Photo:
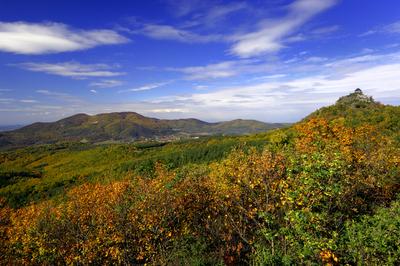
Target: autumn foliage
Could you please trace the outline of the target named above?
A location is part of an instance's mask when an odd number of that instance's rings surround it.
[[[205,165],[190,164],[175,170],[169,170],[161,164],[156,164],[153,177],[132,175],[118,181],[86,183],[67,190],[64,196],[39,202],[17,209],[10,208],[4,200],[0,203],[1,262],[12,264],[142,264],[147,263],[160,265],[199,264],[224,264],[229,265],[258,264],[263,265],[320,264],[330,265],[365,262],[374,257],[367,252],[384,252],[355,246],[356,230],[365,230],[358,222],[374,214],[376,209],[389,207],[395,201],[400,189],[399,177],[400,153],[398,144],[392,135],[383,134],[373,125],[365,123],[355,127],[347,125],[344,118],[328,120],[316,117],[302,122],[287,130],[276,131],[267,136],[268,144],[262,149],[238,147],[232,151],[226,159]],[[394,265],[400,261],[400,252],[390,250],[385,259]],[[394,228],[396,234],[400,228]]]

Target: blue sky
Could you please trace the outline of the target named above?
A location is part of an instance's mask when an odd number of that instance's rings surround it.
[[[400,2],[396,0],[369,1],[361,0],[305,0],[235,1],[174,0],[132,1],[36,1],[0,0],[0,124],[24,124],[36,121],[52,121],[80,112],[91,114],[118,111],[133,111],[149,116],[161,118],[197,118],[209,121],[218,121],[239,118],[254,119],[270,122],[295,122],[317,108],[334,103],[337,98],[359,87],[382,103],[399,105],[400,101]]]

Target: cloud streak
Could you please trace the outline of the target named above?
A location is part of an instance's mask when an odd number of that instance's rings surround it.
[[[75,62],[65,62],[63,63],[23,63],[16,65],[21,68],[32,71],[37,72],[41,72],[49,74],[61,76],[68,77],[76,79],[84,79],[92,77],[112,77],[126,74],[123,72],[118,72],[112,71],[113,67],[105,64],[82,64]]]
[[[21,54],[30,54],[34,55],[56,53],[83,50],[102,45],[109,45],[125,43],[129,41],[127,38],[112,30],[102,29],[88,30],[74,29],[64,24],[51,22],[45,23],[13,22],[0,22],[0,51]]]
[[[400,21],[396,21],[396,22],[382,26],[378,27],[376,27],[359,35],[359,37],[364,37],[377,34],[400,34]]]
[[[134,30],[129,30],[130,33],[137,34],[141,34],[154,39],[163,40],[170,40],[189,43],[204,43],[220,41],[224,38],[222,35],[215,34],[203,35],[197,34],[193,32],[168,25],[154,24],[144,24],[140,29]]]
[[[260,62],[253,60],[245,59],[247,60],[238,60],[224,61],[216,63],[203,66],[195,66],[180,68],[168,68],[167,70],[179,72],[184,73],[187,80],[201,80],[214,79],[227,78],[235,76],[240,75],[251,73],[266,72],[274,69],[274,65],[271,63]]]
[[[169,82],[164,82],[148,84],[138,87],[125,90],[120,90],[119,93],[130,92],[137,92],[150,90],[164,86],[172,82],[173,81],[167,81]]]
[[[122,81],[118,80],[99,80],[101,81],[92,82],[88,85],[92,87],[103,88],[111,88],[120,86],[124,83]]]
[[[235,43],[229,51],[233,54],[245,58],[278,51],[284,47],[284,38],[291,34],[306,22],[319,13],[333,6],[337,2],[334,0],[297,0],[288,6],[288,13],[284,18],[266,20],[260,23],[258,30],[245,34],[239,34],[233,37]]]
[[[132,34],[140,34],[158,40],[170,40],[187,43],[201,43],[220,42],[230,44],[229,53],[242,58],[256,57],[263,54],[276,52],[284,48],[286,44],[305,40],[308,38],[303,34],[295,34],[298,29],[315,16],[336,4],[337,0],[297,0],[285,7],[286,13],[283,17],[266,19],[257,23],[256,29],[250,29],[252,26],[248,24],[241,25],[242,29],[238,32],[234,29],[224,27],[223,31],[215,29],[218,25],[218,22],[225,19],[231,14],[236,12],[250,10],[254,13],[255,9],[247,3],[243,2],[215,6],[207,12],[203,10],[199,13],[195,13],[190,19],[185,21],[177,26],[163,24],[141,23],[135,22],[137,29],[122,28],[126,31]],[[309,32],[310,36],[314,37],[331,33],[338,30],[340,26],[335,25],[327,27],[319,28]],[[190,14],[195,10],[193,6],[201,6],[205,3],[197,2],[183,1],[182,5],[187,7],[178,13]],[[209,31],[211,25],[214,29],[214,34]],[[206,28],[208,33],[204,34]],[[260,19],[258,16],[254,19]]]
[[[397,76],[400,71],[400,52],[391,54],[376,54],[372,57],[358,56],[333,60],[322,65],[318,63],[318,68],[325,68],[322,72],[308,72],[308,76],[300,77],[286,76],[282,74],[270,75],[246,85],[215,88],[205,91],[197,91],[191,94],[167,96],[151,100],[130,101],[122,101],[114,104],[110,103],[77,102],[72,96],[65,93],[46,90],[36,91],[41,95],[63,100],[59,107],[53,104],[47,108],[46,104],[27,107],[3,108],[0,112],[11,112],[18,113],[21,117],[28,112],[36,116],[34,120],[44,119],[53,120],[79,112],[93,113],[125,111],[135,111],[150,116],[155,116],[161,118],[184,118],[193,117],[209,121],[225,120],[239,118],[256,119],[269,122],[294,122],[300,119],[317,108],[334,103],[339,97],[347,94],[359,87],[363,89],[365,93],[385,103],[400,103],[400,81]],[[151,84],[136,88],[143,90],[154,88],[157,84]],[[332,78],[332,73],[336,68],[344,71],[339,75]],[[2,102],[9,103],[12,99],[4,98]],[[45,103],[45,99],[41,97],[41,102]],[[49,114],[44,116],[44,112]],[[7,116],[3,116],[5,120]]]

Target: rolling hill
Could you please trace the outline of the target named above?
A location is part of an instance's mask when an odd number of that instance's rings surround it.
[[[372,124],[379,129],[381,133],[391,135],[400,141],[400,107],[398,106],[385,105],[375,101],[372,97],[365,95],[359,88],[352,93],[346,96],[339,98],[334,105],[320,108],[303,119],[303,122],[313,118],[321,118],[329,120],[334,120],[339,118],[344,119],[345,125],[352,127],[356,127],[368,124]]]
[[[0,147],[11,147],[38,144],[54,143],[62,141],[81,141],[98,142],[114,140],[115,141],[129,141],[141,139],[176,139],[181,137],[222,134],[223,135],[239,135],[253,133],[264,132],[269,130],[286,126],[288,124],[278,123],[265,123],[253,120],[237,120],[214,123],[210,123],[195,119],[184,119],[170,120],[151,118],[144,116],[134,112],[123,112],[119,113],[105,113],[91,116],[86,114],[78,114],[55,122],[47,123],[38,122],[13,131],[5,132],[0,133]]]

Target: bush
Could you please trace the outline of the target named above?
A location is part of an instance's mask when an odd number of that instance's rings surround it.
[[[341,252],[343,255],[343,260],[350,264],[365,265],[400,265],[400,200],[397,201],[393,202],[390,208],[379,208],[375,214],[371,216],[363,216],[359,222],[354,221],[350,221],[346,224],[346,228],[341,245]]]

